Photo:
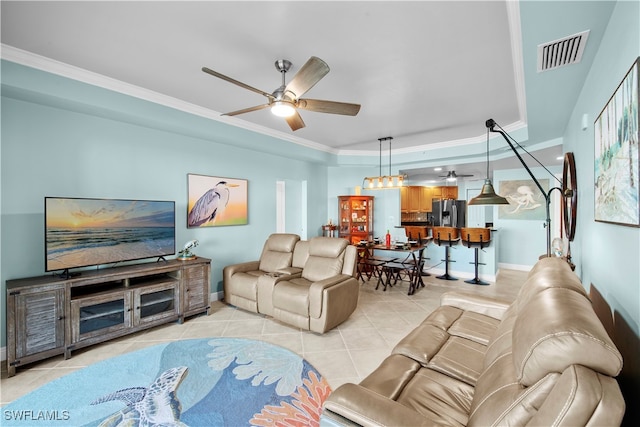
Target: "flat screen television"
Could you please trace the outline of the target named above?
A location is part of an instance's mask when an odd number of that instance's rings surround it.
[[[49,197],[45,197],[45,271],[61,271],[69,273],[69,269],[115,263],[155,257],[160,258],[175,254],[175,201],[167,201]]]

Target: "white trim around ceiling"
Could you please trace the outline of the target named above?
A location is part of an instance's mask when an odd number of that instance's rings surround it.
[[[4,44],[0,44],[0,57],[5,60],[67,78],[164,106],[198,116],[210,119],[297,144],[312,149],[337,154],[337,150],[331,147],[248,122],[233,117],[223,116],[218,112],[169,96],[77,67],[36,54]]]
[[[222,116],[220,112],[209,109],[169,96],[77,67],[40,55],[0,43],[0,58],[22,65],[119,93],[195,115],[224,123],[268,136],[287,141],[312,149],[338,155],[369,156],[379,156],[378,150],[346,150],[338,149],[242,120],[234,117]],[[521,120],[504,127],[506,131],[511,132],[526,127],[525,116],[524,74],[522,68],[522,58],[521,43],[512,43],[516,81],[516,88]],[[415,146],[395,150],[397,154],[428,151],[449,147],[470,145],[484,142],[485,134],[474,137]],[[507,1],[511,31],[520,41],[519,9],[516,2]],[[512,2],[517,6],[511,6]],[[515,8],[515,12],[510,11]]]
[[[520,119],[523,126],[526,126],[527,119],[525,82],[524,73],[521,24],[519,5],[519,1],[507,1],[506,4],[509,27],[511,35],[510,36],[513,62],[515,85],[516,94]]]

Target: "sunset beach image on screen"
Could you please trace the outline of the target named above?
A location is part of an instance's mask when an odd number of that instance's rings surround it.
[[[46,197],[45,201],[46,259],[46,271],[60,270],[171,255],[175,254],[175,201],[165,201],[100,199]]]

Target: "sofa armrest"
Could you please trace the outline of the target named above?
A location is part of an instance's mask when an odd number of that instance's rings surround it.
[[[344,274],[340,274],[335,276],[312,283],[309,289],[309,313],[311,317],[318,318],[321,316],[323,301],[323,293],[325,289],[338,285],[350,279],[354,280],[351,275]]]
[[[241,272],[255,271],[259,269],[259,263],[261,263],[258,260],[254,261],[250,261],[242,263],[234,264],[225,266],[223,270],[223,278],[225,281],[235,274]]]
[[[441,296],[440,303],[441,306],[452,306],[466,311],[470,311],[485,315],[496,319],[501,320],[504,314],[511,304],[507,301],[494,298],[459,292],[446,292]]]
[[[284,267],[286,268],[281,268],[276,271],[276,273],[284,275],[288,275],[293,276],[300,277],[302,270],[302,268],[292,267]]]
[[[329,411],[339,415],[344,418],[362,426],[390,426],[394,425],[413,426],[439,426],[436,422],[425,417],[410,408],[376,393],[357,384],[347,383],[342,385],[332,392],[323,405],[324,411]]]

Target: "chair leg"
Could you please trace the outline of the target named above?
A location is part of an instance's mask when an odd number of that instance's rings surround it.
[[[450,246],[446,245],[448,246],[445,246],[445,274],[440,276],[437,276],[438,279],[444,280],[448,280],[453,281],[458,280],[458,278],[454,277],[449,274],[449,262],[450,264],[449,257],[449,252]]]
[[[489,283],[481,280],[479,279],[478,270],[478,264],[479,266],[478,258],[479,248],[475,246],[475,257],[474,262],[475,272],[475,276],[473,279],[467,280],[464,282],[466,283],[478,285],[489,285]]]

